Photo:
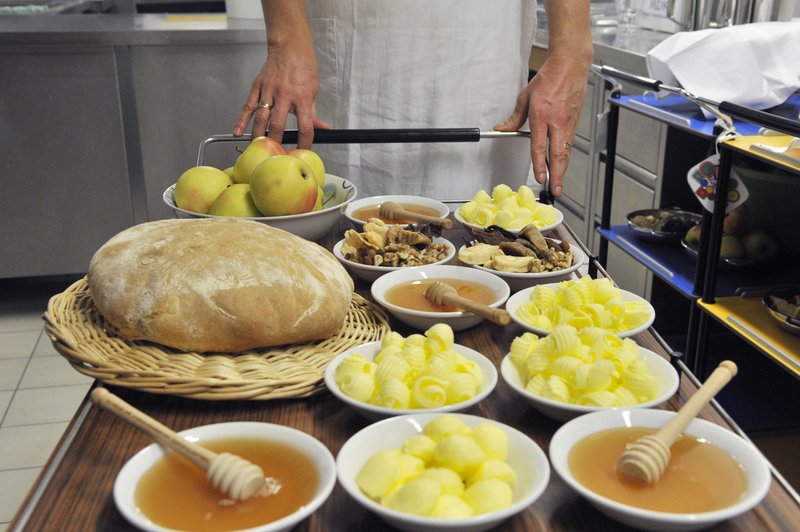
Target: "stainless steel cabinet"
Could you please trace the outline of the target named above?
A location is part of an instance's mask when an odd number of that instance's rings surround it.
[[[111,47],[5,47],[0,52],[0,137],[3,192],[0,196],[0,247],[4,255],[0,262],[0,277],[44,276],[84,272],[94,251],[112,235],[133,223],[132,199],[129,184],[119,92],[114,53]]]

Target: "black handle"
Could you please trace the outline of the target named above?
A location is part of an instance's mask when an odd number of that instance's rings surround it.
[[[718,108],[722,112],[740,120],[783,133],[794,136],[800,136],[800,121],[787,118],[729,102],[724,101],[719,104]]]
[[[476,128],[447,128],[431,129],[316,129],[314,133],[314,143],[325,144],[370,143],[418,143],[441,142],[478,142],[480,138],[480,130]],[[286,130],[282,139],[284,144],[297,144],[297,130]]]
[[[601,66],[601,73],[619,80],[625,81],[636,84],[655,91],[659,91],[662,83],[661,81],[656,80],[629,73],[609,66]]]

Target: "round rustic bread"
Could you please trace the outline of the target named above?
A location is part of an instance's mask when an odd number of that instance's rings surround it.
[[[119,335],[130,340],[147,340],[186,351],[228,352],[328,338],[337,332],[345,320],[353,292],[353,281],[335,257],[321,246],[284,231],[253,221],[229,219],[170,219],[139,224],[119,233],[100,248],[91,260],[87,277],[93,300],[99,311]]]

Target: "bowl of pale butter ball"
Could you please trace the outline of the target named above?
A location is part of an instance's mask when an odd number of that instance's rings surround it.
[[[337,477],[340,484],[354,500],[389,524],[401,530],[414,531],[445,531],[476,532],[493,528],[532,505],[544,491],[549,481],[550,467],[546,455],[538,445],[525,434],[507,425],[482,417],[457,413],[422,413],[391,417],[368,426],[351,437],[342,447],[337,457]]]

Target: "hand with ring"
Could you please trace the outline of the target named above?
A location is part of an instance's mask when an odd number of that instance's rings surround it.
[[[265,2],[264,7],[267,26],[268,42],[267,58],[260,72],[253,83],[233,129],[233,136],[242,136],[252,118],[252,134],[254,138],[265,134],[281,143],[290,112],[297,117],[298,138],[297,148],[311,148],[315,128],[329,128],[328,124],[316,117],[315,103],[319,88],[319,77],[310,29],[308,25],[304,2]]]

